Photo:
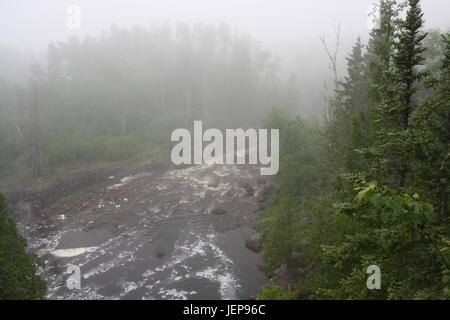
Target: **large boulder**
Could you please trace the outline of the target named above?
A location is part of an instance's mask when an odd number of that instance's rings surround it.
[[[263,240],[263,234],[261,233],[256,233],[246,239],[246,247],[250,250],[257,253],[261,251],[261,248]]]
[[[253,196],[254,194],[254,190],[252,186],[248,183],[246,182],[241,184],[241,188],[243,188],[246,192],[246,196]]]

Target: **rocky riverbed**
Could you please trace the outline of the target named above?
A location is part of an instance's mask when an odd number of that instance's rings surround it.
[[[29,197],[21,197],[13,204],[13,215],[17,220],[21,232],[27,238],[30,250],[37,253],[45,262],[44,276],[48,282],[48,299],[247,299],[256,295],[259,289],[267,280],[261,267],[264,263],[258,251],[258,239],[253,229],[266,199],[272,188],[268,180],[259,175],[259,167],[243,165],[197,165],[195,166],[145,170],[128,175],[111,175],[87,187],[44,205]],[[66,269],[71,265],[79,266],[81,273],[81,289],[67,289],[66,281],[69,276]]]

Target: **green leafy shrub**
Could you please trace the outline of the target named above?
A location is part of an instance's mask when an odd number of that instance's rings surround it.
[[[6,214],[5,201],[4,197],[0,193],[0,299],[43,299],[46,292],[46,283],[36,273],[36,267],[42,264],[39,258],[34,254],[26,253],[26,241],[17,231],[15,222]]]

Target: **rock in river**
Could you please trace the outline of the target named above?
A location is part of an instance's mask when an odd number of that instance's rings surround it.
[[[256,233],[246,239],[246,247],[250,250],[254,252],[260,252],[263,239],[263,235],[260,233]]]

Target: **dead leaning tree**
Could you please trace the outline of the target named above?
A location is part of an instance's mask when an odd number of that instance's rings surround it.
[[[334,51],[331,51],[325,38],[325,34],[319,37],[322,43],[329,60],[329,67],[331,71],[332,69],[334,80],[333,78],[334,86],[334,90],[337,91],[338,87],[338,74],[337,61],[339,50],[341,44],[340,40],[341,34],[341,25],[334,22],[333,23],[334,35],[336,40],[335,45]],[[327,121],[331,120],[332,110],[330,110],[330,102],[327,107],[326,114]],[[324,95],[324,99],[328,100],[328,98]],[[326,85],[325,86],[325,90],[327,90]]]
[[[335,87],[337,87],[338,81],[337,60],[338,52],[339,52],[341,31],[341,26],[340,24],[336,25],[333,21],[333,25],[334,33],[336,41],[334,50],[332,53],[327,43],[325,38],[325,34],[323,34],[320,38],[328,57],[330,61],[330,63],[329,67],[332,71],[334,76],[334,79]]]

